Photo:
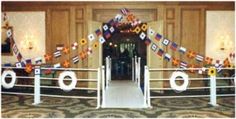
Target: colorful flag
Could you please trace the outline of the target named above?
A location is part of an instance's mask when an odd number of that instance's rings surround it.
[[[196,55],[196,60],[200,62],[202,62],[204,59],[204,57],[200,55]]]
[[[172,65],[174,66],[178,66],[180,62],[180,60],[175,58],[173,58],[172,61]]]
[[[135,33],[138,34],[139,34],[141,30],[139,26],[137,26],[134,30]]]
[[[11,63],[6,63],[2,66],[7,67],[11,67]]]
[[[169,40],[165,38],[162,42],[163,45],[168,46],[168,45],[170,41]]]
[[[107,41],[103,38],[105,37],[100,37],[99,40],[100,43],[102,44]]]
[[[147,46],[150,45],[151,41],[147,36],[145,42],[145,43]]]
[[[68,47],[64,47],[63,50],[64,55],[65,54],[69,54],[70,51]]]
[[[205,66],[204,68],[203,66],[199,71],[198,69],[198,74],[204,74],[202,73],[206,71],[206,70]]]
[[[107,23],[111,26],[113,26],[115,23],[114,19],[112,19]]]
[[[52,58],[52,56],[48,54],[46,54],[45,56],[44,54],[45,61],[50,61]]]
[[[67,60],[66,59],[63,63],[63,67],[66,68],[70,67],[70,62]]]
[[[187,56],[187,57],[192,59],[193,58],[197,55],[196,54],[194,51],[188,51]]]
[[[92,54],[92,48],[88,47],[90,48],[86,48],[88,49],[86,50],[88,55]]]
[[[132,27],[133,25],[133,27],[138,25],[142,23],[141,22],[139,19],[134,20],[131,24]]]
[[[79,56],[77,55],[72,58],[74,64],[78,63],[79,61]]]
[[[159,49],[157,53],[157,56],[158,54],[161,58],[162,56],[164,53],[165,52],[161,49]]]
[[[115,30],[113,26],[111,27],[109,28],[111,29],[109,29],[112,34]]]
[[[6,33],[7,33],[7,37],[10,38],[12,36],[12,32],[11,29],[8,29]]]
[[[35,59],[35,64],[42,64],[42,57],[38,57],[36,58]]]
[[[174,50],[175,52],[178,46],[175,42],[172,42],[171,47],[170,45],[170,49]]]
[[[124,17],[120,14],[117,14],[115,17],[115,21],[116,21],[120,22],[123,18]]]
[[[102,33],[100,29],[97,29],[95,32],[97,36],[103,35],[102,34]]]
[[[154,43],[152,43],[151,49],[155,52],[157,49],[157,45]]]
[[[124,8],[120,10],[122,14],[126,16],[127,14],[128,16],[129,10],[126,8]]]
[[[55,51],[54,53],[54,57],[57,58],[61,56],[61,52],[59,51]]]
[[[104,34],[105,38],[108,39],[111,37],[111,33],[110,35],[109,31],[106,31]]]
[[[24,63],[27,64],[32,64],[32,60],[29,58],[25,60]]]
[[[209,57],[206,57],[205,59],[205,63],[209,65],[212,64],[213,59]]]
[[[21,53],[19,52],[18,51],[17,57],[18,61],[21,61],[22,57]]]
[[[156,40],[159,41],[161,40],[162,36],[162,34],[161,36],[158,32],[155,37]]]
[[[61,64],[59,63],[55,64],[54,63],[54,68],[60,68],[61,66]]]
[[[222,70],[223,65],[221,64],[217,64],[218,65],[215,65],[216,70],[219,74],[220,70],[221,72]]]
[[[80,59],[82,59],[82,60],[86,58],[87,54],[86,56],[86,52],[82,51],[79,53]]]
[[[95,37],[93,34],[89,34],[88,37],[89,40],[92,41],[96,38]]]
[[[223,62],[223,66],[226,67],[230,67],[230,62],[228,58],[226,58]]]
[[[103,30],[106,31],[108,30],[108,25],[106,24],[104,25],[103,26]]]
[[[64,46],[64,44],[57,44],[56,46],[56,50],[59,50],[57,51],[62,50],[63,50]]]
[[[144,40],[146,36],[144,32],[143,32],[138,36],[142,39],[140,40]]]
[[[171,57],[172,56],[167,53],[165,53],[164,58],[164,60],[167,60],[169,62],[171,58]]]
[[[25,64],[22,62],[17,62],[16,65],[17,68],[25,67]]]
[[[187,64],[186,62],[182,61],[180,63],[180,68],[186,69],[188,65]]]
[[[148,31],[149,35],[153,36],[155,32],[153,29],[152,30],[150,26],[148,29]]]
[[[190,68],[194,68],[198,67],[193,64],[190,64],[189,67],[190,69],[188,70],[192,73],[194,73],[196,70]]]
[[[78,43],[76,42],[75,41],[72,45],[72,50],[76,50],[78,47]]]
[[[186,48],[182,47],[180,47],[179,50],[180,53],[185,54],[186,50]]]
[[[129,23],[133,23],[131,22],[135,21],[135,16],[132,14],[128,14],[126,18]]]
[[[12,48],[15,55],[17,55],[18,51],[19,52],[17,47],[15,43],[14,43]]]
[[[142,24],[141,29],[144,31],[148,30],[147,29],[147,24],[143,23],[145,24]]]

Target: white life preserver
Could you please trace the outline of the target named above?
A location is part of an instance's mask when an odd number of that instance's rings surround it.
[[[7,89],[13,88],[14,85],[16,81],[16,73],[14,71],[10,70],[6,70],[4,71],[3,72],[1,78],[2,78],[1,82],[3,87]],[[10,83],[7,83],[5,79],[7,75],[8,76],[9,75],[13,78],[12,79]]]
[[[185,91],[187,88],[189,83],[188,76],[186,73],[178,71],[174,72],[173,72],[171,77],[170,80],[170,85],[172,89],[179,91]],[[184,82],[181,86],[177,85],[175,81],[177,77],[182,77],[184,81]]]
[[[75,73],[70,71],[63,71],[65,72],[60,73],[58,82],[61,89],[65,91],[70,91],[75,88],[77,81],[77,79]],[[67,78],[67,76],[71,78],[72,81],[70,85],[65,85],[63,81],[65,78],[66,76]]]

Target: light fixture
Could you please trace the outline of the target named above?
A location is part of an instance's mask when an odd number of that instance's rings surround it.
[[[25,38],[21,43],[22,48],[25,49],[32,50],[34,48],[35,44],[33,38],[33,36],[30,36],[26,35]]]
[[[232,50],[233,46],[232,47],[233,43],[230,39],[228,35],[224,35],[226,36],[221,36],[220,39],[220,48],[219,48],[221,51]]]

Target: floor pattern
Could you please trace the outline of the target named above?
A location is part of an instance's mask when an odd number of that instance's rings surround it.
[[[188,98],[166,99],[153,99],[152,102],[153,109],[127,109],[129,108],[121,109],[116,109],[112,108],[108,109],[95,109],[96,105],[96,100],[90,100],[80,99],[82,100],[74,99],[57,98],[47,97],[41,97],[42,103],[36,106],[32,105],[33,101],[33,96],[26,96],[8,95],[2,94],[2,117],[5,118],[155,118],[159,117],[164,118],[235,118],[235,101],[234,97],[224,97],[218,98],[217,102],[218,102],[219,106],[215,107],[208,105],[209,98]]]

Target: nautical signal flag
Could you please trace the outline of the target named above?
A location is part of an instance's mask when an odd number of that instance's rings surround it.
[[[141,40],[144,40],[146,36],[146,35],[143,31],[139,36]]]
[[[63,50],[64,55],[65,54],[69,54],[69,48],[68,47],[64,47]]]
[[[75,42],[70,46],[72,46],[72,50],[76,50],[78,48],[78,44],[79,43]]]
[[[111,33],[114,33],[115,30],[114,27],[110,27],[110,29],[109,29]]]
[[[129,10],[127,8],[123,8],[120,10],[122,14],[126,16],[127,15],[129,14]]]
[[[87,55],[86,54],[84,51],[81,51],[79,54],[81,60],[82,58],[82,60],[86,58]]]
[[[135,16],[133,14],[129,14],[126,19],[127,19],[128,22],[133,22],[135,20]]]
[[[38,57],[36,58],[35,59],[35,64],[42,64],[42,57]]]
[[[8,29],[7,32],[7,36],[9,39],[12,35],[11,29]]]
[[[171,47],[170,45],[170,49],[172,49],[173,51],[177,51],[176,50],[178,46],[175,42],[172,42]]]
[[[230,63],[227,57],[223,62],[223,66],[226,67],[230,67]]]
[[[52,56],[48,54],[46,54],[45,56],[44,54],[45,61],[49,61],[52,60]]]
[[[31,59],[27,59],[23,62],[25,62],[25,64],[32,64],[32,60]]]
[[[70,67],[70,64],[68,60],[65,60],[63,63],[63,67],[66,68]]]
[[[150,45],[151,41],[148,37],[147,37],[145,41],[145,43],[147,46]]]
[[[103,25],[103,30],[106,31],[109,29],[107,24]]]
[[[139,34],[141,30],[139,26],[137,26],[134,30],[135,33],[138,34]]]
[[[175,58],[173,58],[172,61],[172,65],[174,66],[178,66],[180,62],[180,60]]]
[[[25,70],[27,73],[31,73],[33,69],[33,68],[32,64],[26,64]]]
[[[205,58],[201,55],[196,55],[195,59],[200,62],[202,62],[204,59]]]
[[[148,31],[149,35],[153,36],[155,32],[150,26],[148,29]]]
[[[142,24],[141,29],[144,31],[148,30],[147,29],[147,24]]]
[[[86,49],[88,55],[92,54],[92,47],[91,49],[90,47]]]
[[[97,29],[95,32],[97,36],[103,35],[102,34],[102,33],[100,29]]]
[[[21,53],[19,52],[18,51],[17,56],[18,61],[21,61],[22,57]]]
[[[26,65],[22,62],[17,62],[16,65],[17,68],[20,68],[25,66]]]
[[[180,68],[186,69],[188,65],[186,62],[182,61],[180,63]]]
[[[54,53],[54,57],[57,58],[61,56],[61,52],[59,51],[55,51]]]
[[[169,62],[171,58],[171,55],[167,53],[165,53],[164,58],[164,60],[167,60]]]
[[[193,58],[197,55],[196,54],[194,51],[188,51],[187,56],[187,57],[192,59]]]
[[[180,47],[179,50],[180,53],[185,54],[186,50],[186,48],[182,47]]]
[[[162,36],[162,34],[161,36],[158,32],[155,37],[156,40],[159,41],[161,40]]]
[[[105,38],[108,39],[111,37],[111,33],[110,35],[109,31],[106,31],[104,34]]]
[[[162,42],[163,45],[168,46],[169,43],[171,41],[165,38]]]
[[[89,34],[88,37],[89,40],[92,41],[96,38],[95,37],[93,34]]]
[[[107,41],[103,38],[105,37],[100,37],[99,40],[100,43],[102,44]]]
[[[56,50],[63,50],[64,46],[64,44],[57,44],[56,46]]]
[[[161,58],[164,53],[164,50],[160,49],[159,49],[157,53],[157,56],[158,54]]]
[[[206,57],[205,59],[205,63],[209,65],[212,64],[213,59],[209,57]]]
[[[80,45],[82,45],[82,46],[87,44],[87,40],[83,38],[83,39],[80,40]]]
[[[116,21],[120,22],[123,18],[124,17],[120,14],[117,14],[115,17],[115,21]]]
[[[154,52],[157,50],[157,45],[154,43],[152,43],[151,48]]]
[[[197,66],[193,64],[190,64],[188,68],[196,68]],[[193,69],[188,70],[192,73],[194,73],[196,71]]]
[[[98,42],[97,41],[93,44],[93,48],[97,48],[98,46]]]
[[[61,66],[61,64],[59,63],[56,64],[55,63],[53,67],[56,68],[60,68]]]
[[[79,61],[79,56],[77,55],[72,58],[74,64],[78,63]]]

